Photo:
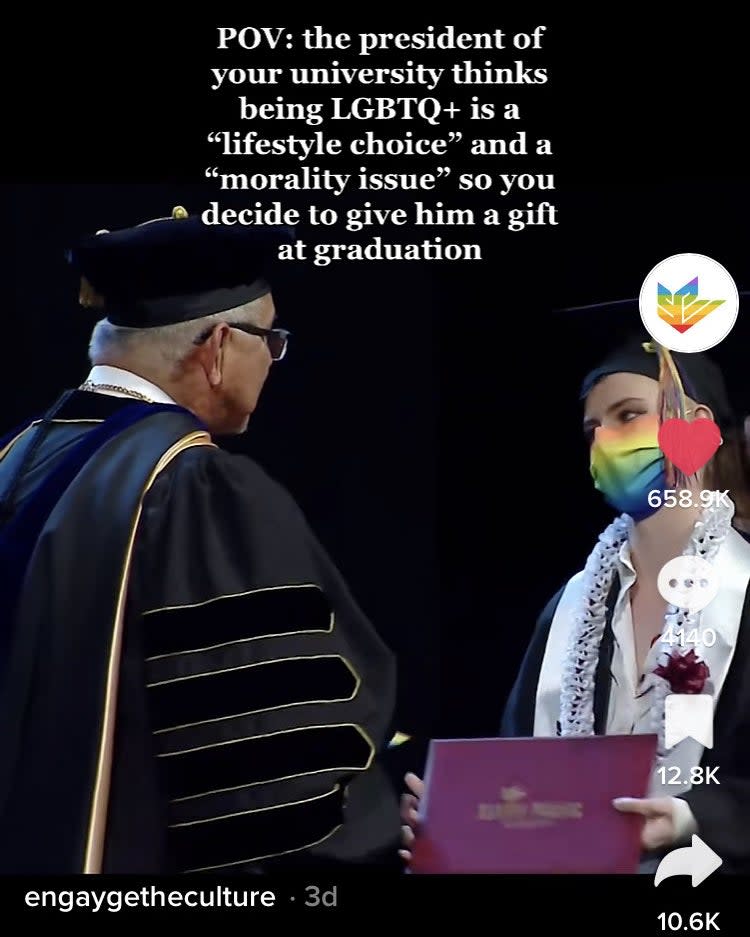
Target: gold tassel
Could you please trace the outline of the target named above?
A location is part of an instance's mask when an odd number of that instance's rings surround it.
[[[687,409],[687,401],[683,385],[677,367],[669,350],[658,343],[644,343],[644,349],[650,352],[655,352],[659,357],[659,401],[658,406],[660,425],[671,419],[686,419]],[[688,484],[688,477],[669,461],[664,455],[667,483],[671,488],[679,490],[686,488]]]
[[[86,308],[103,308],[105,303],[104,299],[93,287],[86,278],[81,277],[79,292],[79,304]]]

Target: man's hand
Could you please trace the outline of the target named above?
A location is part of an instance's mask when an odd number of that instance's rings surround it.
[[[641,845],[644,850],[651,851],[671,846],[677,838],[677,829],[674,813],[674,802],[672,798],[650,798],[640,799],[624,797],[615,799],[612,804],[619,812],[640,814],[645,820],[641,836]]]
[[[411,853],[408,848],[413,844],[415,832],[418,824],[418,812],[420,800],[424,793],[424,784],[422,780],[412,773],[407,773],[404,779],[410,793],[403,793],[401,800],[402,842],[403,849],[399,850],[399,854],[404,861],[408,863],[411,859]]]

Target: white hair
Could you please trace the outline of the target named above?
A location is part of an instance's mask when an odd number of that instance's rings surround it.
[[[151,370],[163,371],[165,367],[171,370],[175,369],[189,353],[196,339],[215,324],[228,321],[257,324],[259,313],[269,298],[264,296],[245,304],[214,314],[189,321],[157,327],[142,329],[114,325],[105,318],[97,322],[91,334],[88,351],[91,364],[113,364],[117,362],[145,365]]]

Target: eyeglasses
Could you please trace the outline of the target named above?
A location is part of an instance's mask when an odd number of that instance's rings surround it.
[[[256,336],[263,338],[269,349],[273,361],[279,361],[283,359],[286,353],[290,331],[283,329],[266,329],[247,323],[234,323],[229,322],[224,323],[231,328]],[[198,345],[204,343],[212,333],[216,326],[212,326],[196,338],[194,343]]]

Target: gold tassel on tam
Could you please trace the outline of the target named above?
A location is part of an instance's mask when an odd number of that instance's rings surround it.
[[[85,308],[103,308],[104,304],[104,299],[93,287],[86,278],[82,277],[80,281],[79,294],[79,304]]]
[[[686,419],[687,411],[687,403],[684,388],[677,367],[669,350],[663,346],[653,342],[646,342],[643,346],[646,351],[657,354],[659,358],[659,401],[658,405],[660,424],[664,424],[669,419]],[[680,490],[688,487],[688,478],[664,455],[667,482],[670,488]]]

